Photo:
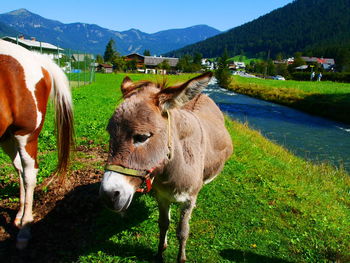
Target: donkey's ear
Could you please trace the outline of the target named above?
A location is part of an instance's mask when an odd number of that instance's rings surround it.
[[[123,81],[121,85],[121,90],[124,97],[127,93],[129,93],[133,87],[133,83],[131,79],[127,76],[123,79]]]
[[[176,107],[181,107],[185,104],[191,100],[197,95],[201,93],[203,89],[207,86],[212,76],[212,72],[207,72],[188,81],[178,86],[175,86],[164,89],[157,94],[158,103],[161,110],[163,112]]]

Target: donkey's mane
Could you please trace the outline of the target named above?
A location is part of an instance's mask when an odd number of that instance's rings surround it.
[[[167,78],[163,78],[162,80],[158,80],[157,82],[153,82],[148,80],[142,80],[137,82],[133,84],[133,86],[127,93],[123,95],[124,100],[125,99],[137,94],[141,91],[150,86],[155,85],[160,91],[169,87],[169,83]]]

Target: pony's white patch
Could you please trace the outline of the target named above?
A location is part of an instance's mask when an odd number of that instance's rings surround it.
[[[29,135],[22,136],[18,135],[13,136],[15,137],[19,145],[19,149],[20,157],[25,174],[26,178],[28,175],[28,179],[31,180],[32,180],[31,175],[34,174],[34,179],[35,179],[38,169],[34,168],[35,166],[35,160],[29,155],[25,149]],[[15,161],[18,162],[18,157],[17,155]]]
[[[19,152],[17,152],[15,157],[13,161],[13,164],[20,174],[21,173],[23,172],[23,168]]]
[[[35,91],[36,85],[43,77],[43,72],[42,74],[41,66],[38,61],[33,55],[33,53],[18,45],[13,44],[6,41],[0,40],[0,53],[4,55],[8,55],[12,57],[18,61],[21,65],[23,67],[24,75],[25,80],[27,89],[31,92],[34,101],[36,105],[37,111],[37,119],[36,128],[38,128],[41,122],[42,118],[42,114],[38,111],[37,102],[35,95]]]

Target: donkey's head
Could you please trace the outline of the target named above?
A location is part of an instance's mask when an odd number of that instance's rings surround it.
[[[109,154],[105,173],[100,188],[100,195],[105,204],[110,208],[118,212],[122,211],[128,208],[136,190],[145,191],[140,187],[146,183],[149,190],[153,176],[161,172],[165,164],[169,161],[172,151],[171,147],[173,139],[171,135],[170,115],[169,111],[174,108],[180,108],[199,94],[208,83],[212,75],[211,73],[205,73],[188,81],[183,84],[163,89],[158,85],[152,82],[145,81],[134,83],[127,77],[122,81],[121,90],[123,95],[124,101],[115,111],[109,122],[107,129],[110,135],[110,139]]]

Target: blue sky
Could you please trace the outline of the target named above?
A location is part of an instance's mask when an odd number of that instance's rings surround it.
[[[40,15],[46,18],[57,20],[64,23],[80,22],[94,24],[110,29],[118,31],[123,31],[132,28],[136,28],[147,33],[154,33],[163,30],[175,28],[182,28],[200,24],[206,24],[223,31],[240,25],[250,21],[275,9],[294,1],[292,0],[202,0],[148,0],[126,0],[122,1],[118,0],[62,0],[58,1],[36,0],[2,0],[0,7],[0,13],[4,13],[21,8],[25,8],[32,12]]]

